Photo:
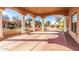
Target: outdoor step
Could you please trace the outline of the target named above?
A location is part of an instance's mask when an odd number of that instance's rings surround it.
[[[48,34],[56,34],[60,32],[31,32],[31,34],[43,34],[41,35]]]

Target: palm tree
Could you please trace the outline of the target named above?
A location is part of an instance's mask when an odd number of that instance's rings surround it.
[[[36,20],[35,21],[35,25],[37,25],[41,26],[41,22]]]
[[[50,21],[46,21],[45,24],[46,28],[48,26],[50,26]]]
[[[30,27],[32,19],[33,18],[29,18],[27,19],[29,26]]]

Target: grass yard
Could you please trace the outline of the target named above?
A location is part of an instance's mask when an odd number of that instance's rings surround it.
[[[3,29],[3,34],[5,38],[11,37],[14,36],[22,34],[21,33],[21,29],[19,28],[15,28],[17,29]]]

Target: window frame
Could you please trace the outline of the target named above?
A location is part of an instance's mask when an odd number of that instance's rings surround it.
[[[73,15],[71,15],[71,31],[74,32],[75,34],[77,34],[77,22],[73,22],[74,21],[74,16],[76,16],[77,17],[76,19],[78,21],[78,15],[76,11]],[[76,24],[75,24],[76,23]],[[75,24],[75,25],[74,24]],[[75,27],[74,26],[75,26]],[[73,28],[74,27],[74,28]]]

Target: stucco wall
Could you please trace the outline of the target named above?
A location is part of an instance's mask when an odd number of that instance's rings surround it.
[[[79,8],[70,8],[69,13],[69,21],[68,19],[69,24],[68,29],[69,33],[74,39],[78,44],[79,42]],[[72,32],[71,29],[71,16],[76,13],[77,13],[78,14],[77,25],[77,33]]]

